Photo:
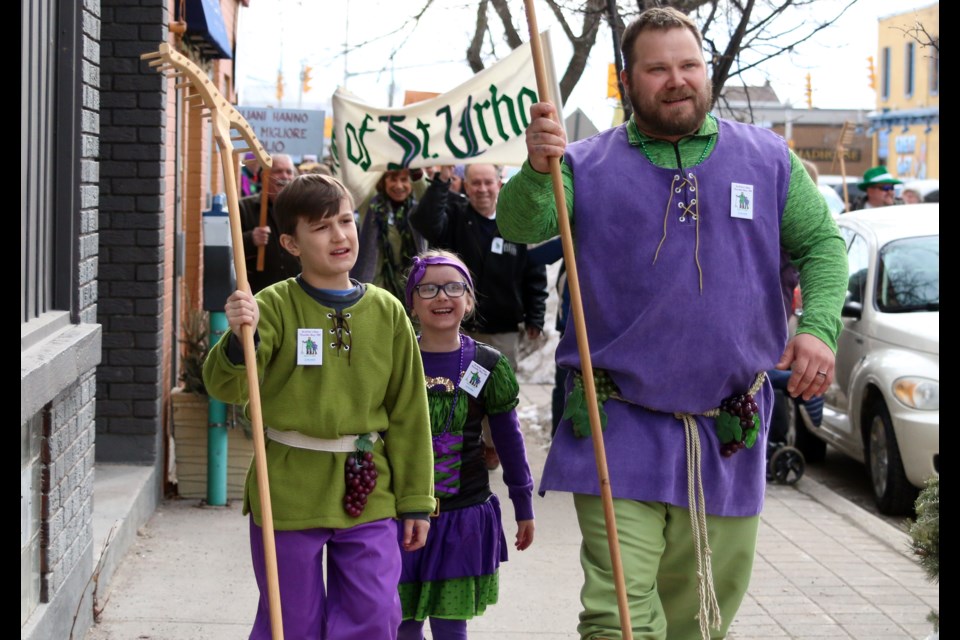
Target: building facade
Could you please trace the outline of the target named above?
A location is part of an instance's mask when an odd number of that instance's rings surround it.
[[[857,109],[817,109],[797,108],[787,103],[782,103],[771,86],[767,85],[754,87],[725,87],[715,107],[715,112],[722,117],[771,129],[786,139],[796,154],[801,158],[813,162],[820,175],[841,174],[841,168],[838,156],[840,139],[846,126],[849,131],[843,146],[844,170],[847,176],[862,175],[873,163],[873,136],[868,132],[870,127],[866,111]]]
[[[939,178],[939,2],[929,6],[879,19],[878,25],[878,49],[875,59],[876,92],[877,96],[876,111],[869,116],[876,138],[875,164],[884,164],[896,178],[905,179]]]
[[[212,194],[222,190],[220,166],[208,123],[180,99],[173,83],[139,59],[166,41],[201,65],[227,98],[232,97],[232,54],[241,0],[33,0],[21,3],[21,640],[84,637],[116,566],[168,487],[169,397],[178,380],[179,327],[189,308],[201,305],[202,243],[200,217]]]

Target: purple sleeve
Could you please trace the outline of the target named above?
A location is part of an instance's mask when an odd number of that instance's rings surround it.
[[[517,521],[534,519],[532,500],[533,482],[526,456],[524,441],[515,409],[507,412],[488,416],[492,438],[503,468],[503,479],[508,488],[509,497],[513,504]]]

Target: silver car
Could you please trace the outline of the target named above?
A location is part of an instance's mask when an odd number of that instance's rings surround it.
[[[893,515],[911,513],[918,490],[931,475],[939,472],[939,204],[916,204],[865,210],[839,216],[837,222],[847,245],[849,266],[848,296],[842,312],[844,325],[838,344],[835,381],[825,396],[823,418],[818,427],[806,422],[798,424],[797,444],[810,459],[822,458],[826,442],[867,465],[879,511]]]

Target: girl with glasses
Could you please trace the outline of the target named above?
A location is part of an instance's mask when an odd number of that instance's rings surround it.
[[[507,548],[498,497],[490,490],[488,472],[483,459],[484,446],[481,436],[481,420],[488,418],[517,522],[515,549],[527,549],[534,539],[533,485],[517,414],[519,386],[507,359],[496,350],[461,333],[461,321],[475,309],[473,281],[466,266],[453,253],[430,250],[414,258],[405,289],[407,306],[420,328],[419,340],[427,388],[434,453],[435,491],[439,506],[427,543],[421,550],[404,555],[399,590],[403,612],[398,639],[423,639],[423,621],[429,618],[434,640],[466,638],[466,621],[483,613],[487,606],[498,602],[499,563],[507,560]]]

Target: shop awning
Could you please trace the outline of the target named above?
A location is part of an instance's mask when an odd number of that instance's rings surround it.
[[[186,15],[183,17],[187,24],[187,29],[184,35],[184,40],[199,49],[201,54],[208,59],[232,59],[232,49],[221,10],[219,0],[186,0],[185,7]],[[176,14],[179,14],[179,3],[175,3],[177,8]]]
[[[939,106],[913,109],[884,111],[871,113],[866,116],[870,122],[870,133],[883,129],[891,129],[897,127],[907,127],[913,125],[924,125],[928,128],[939,124]]]

